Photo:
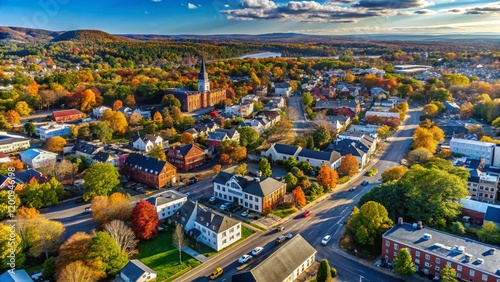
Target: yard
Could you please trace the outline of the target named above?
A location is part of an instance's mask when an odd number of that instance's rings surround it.
[[[242,234],[241,237],[242,240],[245,239],[250,236],[254,233],[255,233],[255,231],[243,225],[241,227]]]
[[[297,212],[297,208],[296,208],[293,206],[289,207],[285,205],[281,205],[276,208],[275,209],[271,214],[275,215],[281,218],[284,218],[296,212]]]

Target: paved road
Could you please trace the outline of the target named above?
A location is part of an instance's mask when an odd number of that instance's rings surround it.
[[[298,118],[297,119],[293,121],[294,127],[294,131],[298,134],[304,133],[310,129],[311,125],[306,115],[303,103],[302,102],[302,97],[298,96],[292,96],[288,98],[287,99],[287,106],[296,109],[298,114]]]
[[[82,203],[78,204],[73,201],[70,201],[65,203],[55,206],[47,208],[40,210],[41,214],[48,219],[60,221],[66,229],[63,240],[65,240],[75,233],[80,231],[90,233],[91,230],[97,227],[96,222],[92,218],[91,212],[85,212],[84,208],[91,205],[88,203]]]

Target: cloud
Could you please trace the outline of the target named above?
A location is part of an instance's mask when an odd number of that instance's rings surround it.
[[[229,6],[229,4],[225,4],[224,7],[228,8]]]
[[[188,9],[196,9],[199,7],[191,3],[188,3],[187,5]]]
[[[436,12],[432,10],[426,9],[421,9],[423,10],[418,10],[413,12],[414,15],[427,15],[436,14]]]
[[[343,23],[354,22],[360,19],[371,17],[381,16],[394,15],[394,12],[385,10],[373,10],[361,8],[343,7],[330,4],[323,4],[313,1],[291,1],[285,4],[279,5],[272,1],[268,0],[246,0],[242,3],[243,9],[224,10],[220,11],[230,20],[285,20],[300,22],[332,22]]]
[[[354,3],[357,1],[355,0],[331,0],[327,1],[327,3],[332,4],[347,4]]]
[[[163,0],[150,0],[153,2],[161,2]]]
[[[361,7],[373,9],[394,9],[392,10],[400,9],[419,8],[429,6],[433,4],[423,0],[362,0],[357,3],[352,7]]]
[[[495,2],[497,3],[492,3],[484,6],[480,6],[463,8],[459,9],[459,8],[448,10],[449,13],[453,13],[468,14],[472,15],[477,14],[499,14],[500,12],[500,2]]]

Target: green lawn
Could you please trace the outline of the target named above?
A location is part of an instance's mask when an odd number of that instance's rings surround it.
[[[242,234],[241,238],[244,239],[245,239],[250,236],[254,233],[256,232],[254,230],[242,225],[241,227],[242,229]]]
[[[291,208],[286,208],[282,206],[279,206],[271,213],[281,218],[284,218],[291,214],[295,213],[297,210],[296,208],[292,206]]]

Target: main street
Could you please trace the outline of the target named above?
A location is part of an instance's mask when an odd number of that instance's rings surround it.
[[[248,254],[257,246],[265,247],[262,257],[268,256],[276,247],[274,240],[280,235],[290,232],[295,235],[300,233],[318,252],[316,256],[320,259],[326,258],[339,271],[339,281],[400,281],[356,262],[339,255],[338,250],[334,247],[341,235],[344,223],[361,196],[380,183],[380,174],[389,167],[397,166],[407,151],[412,141],[412,134],[419,122],[419,117],[422,113],[420,109],[413,108],[408,111],[408,117],[398,131],[388,140],[386,148],[378,160],[370,166],[379,169],[379,174],[371,177],[361,176],[344,188],[328,196],[323,200],[310,208],[313,214],[310,218],[303,218],[299,215],[282,224],[286,228],[282,233],[274,230],[263,233],[259,232],[250,239],[243,242],[236,249],[229,249],[178,279],[175,281],[207,281],[210,274],[216,267],[224,267],[224,274],[216,281],[231,281],[231,276],[237,272],[237,259],[244,254]],[[319,241],[326,235],[331,235],[332,239],[327,246],[322,246]],[[243,271],[250,269],[264,258],[255,258]],[[365,180],[369,181],[371,185],[361,186],[361,182]],[[358,187],[355,191],[349,192],[348,187]]]
[[[287,99],[287,106],[291,108],[296,110],[297,114],[297,118],[292,118],[294,126],[294,131],[298,134],[302,134],[309,130],[311,128],[311,124],[308,120],[305,112],[304,105],[302,101],[302,97],[300,96],[295,95],[288,98]]]

